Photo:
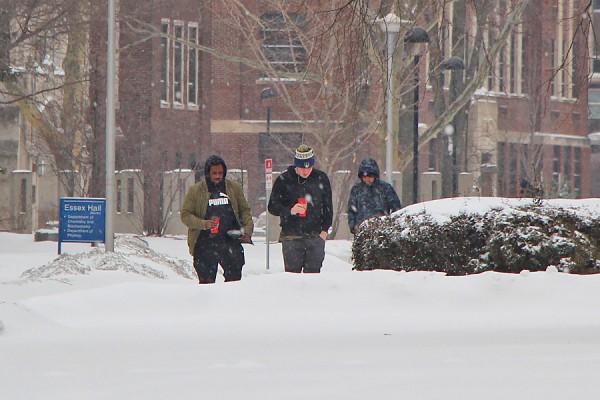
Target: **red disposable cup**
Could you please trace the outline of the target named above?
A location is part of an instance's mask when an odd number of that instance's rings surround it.
[[[307,204],[307,202],[305,198],[299,198],[298,201],[299,204]],[[298,216],[302,217],[306,217],[306,208],[303,213],[299,213]]]
[[[210,229],[212,234],[217,234],[219,230],[220,218],[216,217],[214,217],[210,219],[216,222],[216,226]]]

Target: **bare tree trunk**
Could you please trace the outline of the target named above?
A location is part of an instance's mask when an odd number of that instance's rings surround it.
[[[68,192],[73,195],[75,187],[74,177],[76,172],[81,172],[82,154],[82,149],[84,145],[83,126],[86,97],[84,93],[86,77],[84,67],[87,56],[88,29],[83,29],[88,26],[86,22],[89,6],[87,1],[79,0],[68,11],[68,17],[73,25],[68,35],[67,49],[63,64],[63,69],[65,73],[65,82],[61,120],[63,131],[71,151],[70,168],[74,173],[69,174]]]

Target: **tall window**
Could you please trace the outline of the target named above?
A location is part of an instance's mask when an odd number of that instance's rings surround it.
[[[556,43],[555,39],[550,41],[551,45],[551,52],[550,54],[551,68],[553,72],[556,68],[557,63],[556,62]],[[550,91],[553,96],[557,95],[557,91],[556,86],[557,75],[554,75],[551,80],[550,83]]]
[[[188,48],[188,57],[187,80],[187,96],[188,106],[196,106],[198,103],[198,89],[197,85],[198,73],[198,48],[193,46],[198,44],[198,27],[194,24],[189,24],[188,29],[188,42],[191,44]]]
[[[161,107],[171,107],[178,109],[198,110],[199,84],[198,80],[199,66],[199,51],[197,47],[199,43],[199,28],[197,23],[193,22],[186,23],[182,21],[163,19],[161,23],[161,29],[163,36],[161,40],[161,72],[160,76],[161,102]]]
[[[561,97],[569,97],[569,66],[572,64],[568,61],[567,57],[569,57],[569,46],[564,40],[561,47],[562,50],[561,59],[563,63],[561,70],[561,89],[560,93]]]
[[[553,94],[564,98],[572,98],[572,74],[575,54],[571,48],[571,41],[574,40],[573,27],[573,23],[574,5],[573,0],[559,0],[558,5],[556,10],[557,18],[556,39],[554,53],[554,67],[560,69],[555,76],[555,90]]]
[[[499,142],[497,149],[497,157],[498,173],[497,177],[498,181],[499,194],[504,197],[505,191],[505,183],[506,179],[505,174],[505,167],[506,145],[504,142]]]
[[[573,188],[576,198],[581,198],[581,162],[582,152],[580,147],[575,147],[574,166]]]
[[[161,39],[161,51],[162,57],[160,82],[161,92],[161,104],[165,104],[165,105],[169,103],[169,81],[170,83],[169,75],[170,71],[169,67],[170,41],[168,37],[164,36]],[[168,21],[163,20],[161,28],[163,35],[168,35],[170,31],[170,25]]]
[[[568,180],[569,179],[571,174],[571,158],[572,148],[569,146],[565,148],[564,166],[564,170],[565,176]]]
[[[501,92],[506,92],[505,81],[505,77],[506,55],[506,46],[503,46],[500,51],[498,58],[498,90]]]
[[[303,15],[293,14],[269,13],[261,16],[261,20],[263,25],[262,34],[262,42],[263,53],[266,59],[275,70],[289,72],[303,72],[306,68],[307,54],[302,42],[299,32],[305,27],[306,19]]]
[[[452,40],[450,32],[451,30],[449,24],[442,21],[440,21],[441,25],[438,31],[438,40],[440,51],[441,57],[444,59],[448,59],[450,55],[448,54],[450,51],[451,45],[450,41]],[[442,73],[440,75],[441,85],[445,88],[449,88],[449,80],[444,79],[446,74]],[[432,65],[430,68],[434,68],[436,66]]]
[[[509,55],[510,59],[509,64],[509,93],[517,93],[516,84],[517,58],[517,41],[518,39],[517,34],[514,33],[510,35],[510,44]]]
[[[527,77],[527,62],[528,58],[526,52],[527,47],[528,48],[529,44],[526,35],[522,34],[521,37],[521,66],[520,83],[521,89],[520,93],[524,94],[528,94]]]
[[[556,189],[557,190],[559,189],[560,181],[560,174],[561,166],[560,162],[561,158],[561,147],[557,145],[556,145],[554,146],[553,147],[553,167],[552,180],[552,184]]]
[[[518,174],[518,144],[512,143],[509,146],[510,150],[508,155],[509,159],[508,167],[509,169],[509,181],[508,194],[513,197],[517,196]]]
[[[573,48],[572,53],[573,51],[572,60],[571,77],[572,84],[571,86],[572,94],[571,94],[574,99],[579,97],[580,84],[579,73],[579,64],[580,60],[579,59],[580,47],[578,41],[574,40],[573,44]]]
[[[183,39],[183,26],[181,22],[177,21],[176,20],[174,28],[174,35],[175,39],[173,45],[173,103],[180,106],[183,102],[183,73],[184,69],[183,60],[184,54],[183,49],[183,45],[181,42]]]

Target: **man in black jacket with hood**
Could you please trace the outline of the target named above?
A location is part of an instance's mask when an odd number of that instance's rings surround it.
[[[379,216],[388,215],[395,211],[399,210],[402,206],[398,196],[392,186],[388,183],[379,179],[380,173],[379,168],[375,160],[371,158],[367,158],[361,162],[358,172],[358,176],[361,181],[357,183],[352,187],[348,203],[348,222],[351,233],[355,234],[358,227],[363,221],[374,216]]]
[[[313,150],[305,144],[299,146],[295,153],[294,163],[275,180],[268,206],[269,213],[280,217],[280,225],[282,229],[280,237],[286,272],[301,273],[319,273],[325,256],[325,242],[328,230],[332,224],[333,214],[331,185],[327,176],[324,172],[314,168],[315,158]]]

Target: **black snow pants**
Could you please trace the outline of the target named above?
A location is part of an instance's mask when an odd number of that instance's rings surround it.
[[[241,243],[238,239],[227,237],[211,238],[201,234],[196,243],[194,251],[194,267],[197,273],[199,279],[199,283],[215,283],[219,264],[223,267],[225,281],[237,281],[241,280],[242,274],[242,268],[245,263],[244,250]]]

